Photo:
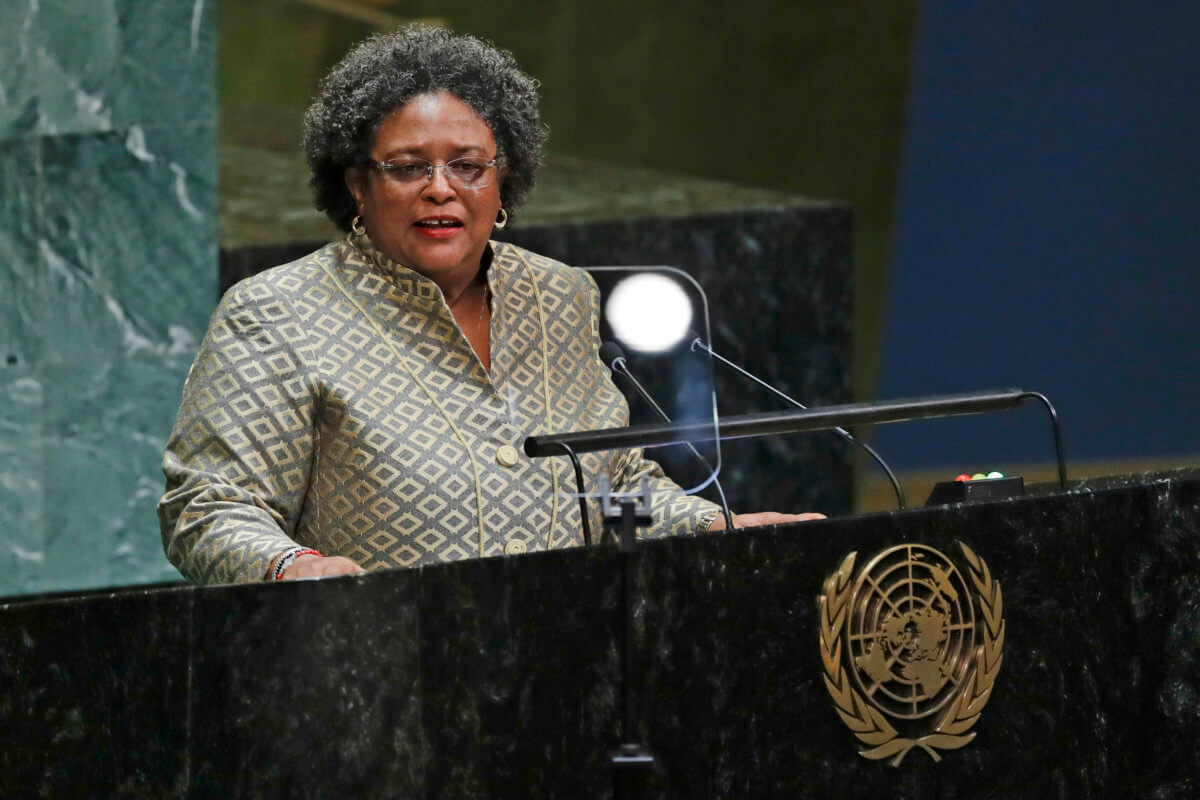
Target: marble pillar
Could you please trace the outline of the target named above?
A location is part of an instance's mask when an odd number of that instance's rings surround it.
[[[179,577],[162,555],[154,507],[163,485],[159,464],[186,373],[217,291],[214,7],[209,0],[29,0],[0,4],[0,227],[0,581],[0,594],[163,581]]]

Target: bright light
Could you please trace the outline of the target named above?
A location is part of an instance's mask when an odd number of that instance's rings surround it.
[[[666,351],[680,342],[686,335],[693,318],[692,306],[685,292],[676,282],[660,274],[643,273],[622,279],[612,290],[606,305],[607,317],[615,336],[628,348],[642,352],[654,353]]]

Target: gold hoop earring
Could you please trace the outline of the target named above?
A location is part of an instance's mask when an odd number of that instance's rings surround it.
[[[508,212],[502,207],[499,211],[495,222],[494,227],[498,229],[502,229],[507,225],[508,219]]]
[[[367,230],[364,224],[363,224],[361,215],[356,215],[351,222],[351,231],[356,235],[362,236],[366,234]]]

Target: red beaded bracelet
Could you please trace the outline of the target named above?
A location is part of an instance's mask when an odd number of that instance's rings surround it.
[[[322,555],[318,550],[307,548],[297,548],[290,551],[286,552],[277,559],[272,571],[272,578],[277,581],[283,579],[283,574],[291,563],[301,556],[311,554],[321,557]]]

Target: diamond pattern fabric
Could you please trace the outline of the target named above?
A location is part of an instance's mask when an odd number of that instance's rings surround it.
[[[587,273],[505,243],[493,243],[488,281],[493,300],[490,374],[483,368],[434,282],[383,257],[365,236],[350,236],[297,261],[247,279],[229,290],[215,313],[185,387],[179,416],[163,460],[168,487],[158,506],[166,555],[187,578],[203,583],[261,580],[275,556],[297,545],[351,558],[367,569],[410,566],[519,552],[581,545],[581,526],[573,473],[567,458],[529,459],[520,448],[527,435],[615,427],[628,424],[627,404],[597,356],[599,293]],[[643,474],[651,479],[656,524],[647,536],[689,533],[705,528],[718,511],[716,505],[684,493],[638,450],[580,455],[589,492],[606,473],[619,491],[637,489]],[[589,502],[592,529],[600,530],[599,507]]]

